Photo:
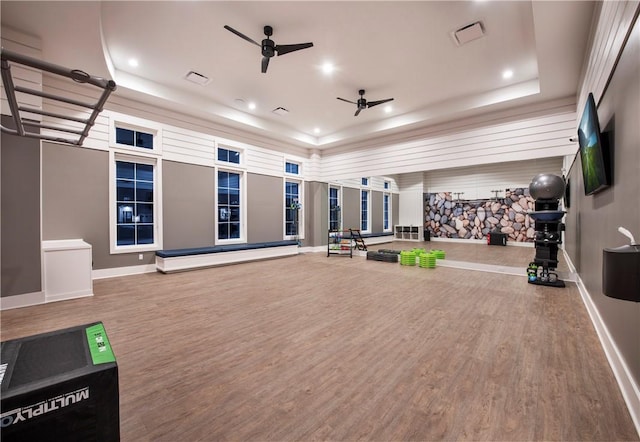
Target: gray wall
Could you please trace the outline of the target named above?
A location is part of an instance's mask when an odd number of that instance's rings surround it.
[[[109,156],[107,152],[51,143],[43,143],[42,156],[42,208],[43,214],[42,221],[43,240],[53,240],[79,238],[92,245],[93,261],[93,269],[103,269],[155,263],[154,252],[145,252],[142,260],[138,260],[138,253],[111,255],[109,243]]]
[[[617,247],[627,243],[627,239],[616,231],[618,226],[625,226],[635,235],[636,241],[640,236],[640,115],[640,24],[637,22],[610,83],[599,104],[598,113],[601,129],[611,141],[613,156],[613,186],[593,196],[584,196],[580,160],[575,161],[569,175],[571,195],[566,223],[565,248],[577,270],[611,335],[627,364],[636,383],[640,385],[640,304],[606,297],[602,292],[602,249]]]
[[[274,241],[282,240],[284,236],[284,187],[282,178],[256,174],[248,174],[247,179],[247,243],[257,242]]]
[[[168,249],[213,246],[215,242],[215,176],[213,168],[170,161],[163,161],[162,173],[163,177],[163,248]]]
[[[315,246],[326,245],[328,241],[328,184],[320,182],[307,182],[305,185],[305,239],[303,243],[304,246]]]
[[[379,191],[371,191],[371,204],[370,208],[371,212],[370,224],[370,231],[373,233],[383,233],[383,193]]]
[[[390,226],[393,232],[394,226],[395,225],[397,225],[399,220],[399,194],[392,194],[392,213],[391,226]]]
[[[1,191],[0,202],[1,224],[0,230],[1,292],[1,297],[39,292],[42,290],[41,277],[40,208],[40,140],[15,136],[2,133],[0,141],[0,181]],[[10,118],[2,115],[2,126],[12,127]]]
[[[351,188],[347,187],[343,187],[342,202],[341,209],[343,220],[343,224],[342,226],[345,230],[350,228],[355,229],[360,229],[360,208],[361,202],[360,189]]]

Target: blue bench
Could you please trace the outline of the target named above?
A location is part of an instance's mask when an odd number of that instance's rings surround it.
[[[163,273],[167,273],[186,270],[255,260],[273,258],[294,255],[298,254],[298,242],[294,240],[284,240],[280,241],[253,243],[220,245],[205,247],[162,250],[156,251],[156,269]]]

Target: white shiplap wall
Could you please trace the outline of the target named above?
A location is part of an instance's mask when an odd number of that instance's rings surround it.
[[[323,180],[338,179],[361,176],[387,175],[397,173],[407,173],[481,164],[490,164],[567,155],[575,152],[575,145],[568,140],[575,134],[575,98],[571,97],[524,108],[514,109],[428,129],[411,141],[390,141],[386,144],[353,149],[345,148],[330,150],[323,154]]]
[[[398,180],[399,190],[399,217],[397,225],[412,226],[410,225],[423,226],[423,213],[424,209],[423,192],[423,172],[415,172],[400,175]]]
[[[561,176],[563,167],[563,157],[537,159],[515,162],[481,165],[462,168],[456,168],[435,170],[424,172],[424,192],[464,192],[461,199],[474,199],[489,198],[496,195],[491,190],[499,190],[504,191],[499,195],[503,196],[506,188],[528,187],[533,177],[540,173],[551,173]]]

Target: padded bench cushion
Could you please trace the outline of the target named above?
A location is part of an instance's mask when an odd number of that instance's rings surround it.
[[[248,250],[275,247],[298,245],[297,241],[293,240],[284,240],[278,241],[256,243],[220,245],[216,246],[193,248],[162,250],[156,251],[156,256],[163,258],[168,258],[184,256],[189,256],[207,254],[233,251]]]

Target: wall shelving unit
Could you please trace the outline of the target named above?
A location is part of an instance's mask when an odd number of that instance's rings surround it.
[[[408,226],[396,225],[394,229],[394,239],[399,240],[420,241],[420,231],[419,226]]]

